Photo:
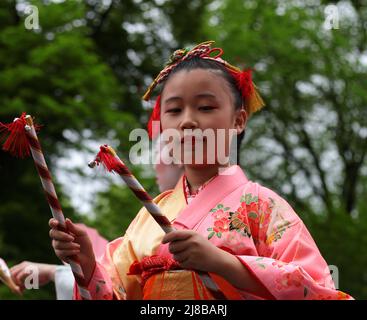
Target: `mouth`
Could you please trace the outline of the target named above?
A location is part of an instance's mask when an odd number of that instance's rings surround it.
[[[195,145],[195,143],[199,143],[202,142],[202,143],[206,142],[207,139],[206,136],[201,137],[188,135],[187,136],[183,136],[181,139],[181,144],[185,144],[192,143],[190,144]]]

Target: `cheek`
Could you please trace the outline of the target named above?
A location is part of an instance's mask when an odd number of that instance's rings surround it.
[[[163,114],[160,119],[161,123],[161,126],[162,130],[173,128],[176,128],[179,121],[178,116],[173,117],[168,115]]]
[[[233,109],[231,109],[230,113],[230,117],[228,117],[228,128],[232,128],[234,129],[236,125],[236,115]]]
[[[233,111],[231,106],[231,108],[224,108],[214,116],[212,117],[205,117],[205,115],[202,119],[203,123],[206,123],[208,127],[228,129],[236,127],[235,126],[235,115]]]

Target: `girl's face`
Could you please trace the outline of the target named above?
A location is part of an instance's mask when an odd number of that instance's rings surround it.
[[[161,122],[162,130],[175,129],[179,132],[181,138],[187,135],[186,129],[200,129],[204,131],[206,129],[214,129],[216,141],[220,132],[215,129],[225,129],[225,133],[224,137],[226,148],[226,156],[228,156],[230,139],[228,132],[233,128],[237,135],[244,130],[246,122],[246,112],[243,110],[235,110],[234,102],[234,98],[228,83],[216,70],[195,69],[190,71],[182,70],[172,75],[167,82],[161,95]],[[191,152],[194,160],[195,148],[186,148],[183,143],[182,148],[182,153],[186,153]],[[207,158],[207,140],[203,139],[204,161],[204,165]]]

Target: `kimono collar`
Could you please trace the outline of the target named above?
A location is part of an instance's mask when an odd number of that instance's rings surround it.
[[[213,179],[219,174],[217,174],[215,175],[203,184],[194,192],[190,191],[190,186],[186,176],[184,175],[182,179],[183,179],[183,189],[185,198],[187,203],[189,204],[193,198],[194,199]]]
[[[219,174],[208,183],[206,185],[188,204],[179,214],[174,223],[189,229],[194,229],[197,224],[204,218],[213,207],[237,189],[244,186],[249,181],[242,170],[238,165],[233,165]]]

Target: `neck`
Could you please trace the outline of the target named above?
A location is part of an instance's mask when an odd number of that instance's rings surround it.
[[[198,188],[218,173],[219,167],[218,165],[194,166],[196,165],[185,165],[185,175],[187,179],[190,186],[191,192],[196,192]],[[228,167],[229,165],[230,164],[227,165],[220,168]]]

